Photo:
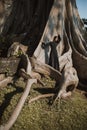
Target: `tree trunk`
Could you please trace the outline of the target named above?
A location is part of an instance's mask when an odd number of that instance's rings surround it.
[[[7,51],[13,49],[14,51],[14,46],[9,47],[13,42],[17,42],[17,46],[16,49],[22,50],[21,45],[22,44],[29,47],[28,48],[27,53],[30,58],[26,57],[26,52],[22,52],[24,53],[24,58],[22,59],[21,57],[22,67],[26,72],[28,68],[30,71],[31,69],[31,73],[27,73],[28,78],[33,78],[32,73],[38,73],[44,75],[46,74],[55,79],[57,88],[55,88],[56,94],[58,91],[58,95],[57,95],[55,100],[58,98],[64,98],[71,95],[71,91],[72,91],[78,86],[78,82],[82,82],[82,86],[87,80],[87,44],[84,36],[86,29],[85,31],[84,25],[81,19],[80,18],[76,4],[76,0],[22,0],[1,0],[0,3],[0,44],[2,47],[0,50],[0,56],[3,56],[4,52],[5,52],[7,56]],[[10,60],[10,58],[2,59],[1,57],[0,62],[0,66],[1,68],[0,73],[6,73],[6,68],[9,68],[10,72],[14,71],[14,75],[18,69],[20,58],[15,60],[14,59]],[[49,66],[50,59],[53,64],[58,61],[59,63],[59,69],[55,70],[54,66]],[[9,37],[11,42],[8,43],[7,40]],[[57,39],[58,37],[57,41],[54,41],[55,36]],[[17,65],[14,69],[13,65]],[[7,44],[3,44],[1,43],[5,43],[6,40]],[[27,65],[29,61],[30,65]],[[23,100],[23,104],[24,102],[26,100]],[[5,67],[4,63],[6,63]]]
[[[15,0],[10,4],[12,7],[12,9],[10,14],[5,21],[5,23],[3,29],[1,33],[5,36],[10,35],[12,35],[13,39],[12,37],[13,41],[14,41],[14,40],[22,42],[25,46],[26,45],[30,46],[28,52],[30,56],[32,55],[38,44],[40,39],[41,39],[42,34],[46,24],[50,10],[52,6],[53,2],[53,0],[46,0],[42,1],[38,0],[31,0],[33,1],[27,0],[18,0],[20,1]],[[12,0],[7,0],[10,1]],[[22,38],[19,38],[20,37]]]
[[[58,44],[57,49],[60,67],[60,71],[62,71],[62,70],[65,65],[67,61],[68,60],[64,60],[64,58],[70,55],[70,66],[74,65],[74,66],[77,71],[80,81],[82,78],[82,80],[86,79],[87,75],[86,71],[87,53],[87,45],[84,36],[85,30],[84,25],[79,15],[75,0],[64,0],[66,1],[60,0],[43,0],[45,1],[37,0],[31,0],[33,1],[27,0],[18,0],[20,1],[14,0],[15,1],[9,0],[1,0],[0,3],[0,22],[0,30],[1,36],[7,37],[8,38],[9,36],[12,42],[17,41],[21,42],[23,44],[28,46],[28,50],[27,53],[29,56],[33,56],[32,55],[42,62],[48,64],[49,64],[50,51],[51,51],[50,47],[44,50],[41,46],[42,42],[47,43],[51,41],[54,37],[55,36],[60,35],[61,39],[60,43]],[[3,38],[2,39],[0,43],[2,47],[1,49],[2,49],[0,53],[4,52],[4,49],[6,52],[8,47],[13,43],[9,43],[4,46],[6,44],[2,44]]]
[[[42,42],[46,43],[52,41],[53,37],[59,35],[60,35],[61,39],[61,40],[57,47],[58,56],[59,56],[60,67],[60,71],[62,70],[65,65],[64,55],[71,55],[70,59],[70,63],[73,64],[77,71],[80,80],[85,78],[86,80],[87,75],[86,71],[87,53],[87,45],[84,38],[85,28],[84,30],[84,25],[79,15],[75,0],[64,0],[66,1],[60,0],[43,0],[45,1],[37,0],[31,0],[33,1],[27,0],[18,0],[20,1],[14,0],[15,1],[9,0],[1,0],[0,3],[1,8],[0,9],[0,20],[0,30],[1,36],[7,37],[10,36],[11,41],[18,41],[22,43],[23,44],[28,46],[28,50],[27,52],[29,56],[33,55],[42,62],[48,64],[49,62],[49,58],[51,49],[50,48],[43,50],[41,46]],[[4,47],[4,44],[2,44],[3,39],[0,44]],[[11,45],[7,45],[7,49],[9,46]]]

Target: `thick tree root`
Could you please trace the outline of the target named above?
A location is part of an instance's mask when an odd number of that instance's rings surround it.
[[[5,125],[1,126],[0,130],[9,130],[15,122],[23,106],[28,95],[30,91],[30,89],[33,83],[36,83],[37,80],[35,79],[28,79],[24,92],[18,103],[11,116],[8,121]]]
[[[0,81],[4,80],[5,78],[5,74],[0,74]]]
[[[53,78],[58,82],[61,80],[61,73],[60,72],[56,70],[52,67],[46,64],[41,62],[34,58],[32,58],[30,59],[31,63],[32,67],[33,67],[33,71],[34,71],[43,75],[47,75]]]
[[[55,95],[54,93],[48,93],[50,94],[46,94],[40,95],[29,100],[29,104],[40,99],[45,98],[51,97]]]
[[[22,95],[17,105],[12,114],[7,123],[3,126],[1,126],[0,130],[9,130],[15,122],[23,106],[28,95],[30,91],[30,89],[33,83],[36,83],[38,81],[35,79],[28,79],[31,77],[28,77],[27,83],[23,94]],[[31,70],[30,65],[31,65],[28,58],[27,57],[26,55],[27,60],[28,64],[27,65],[27,74],[31,74]]]
[[[13,77],[6,77],[8,78],[4,78],[4,79],[0,81],[0,89],[4,88],[2,87],[8,86],[6,85],[13,82]]]
[[[65,68],[65,70],[63,72],[61,80],[59,87],[59,91],[57,96],[56,99],[61,98],[66,98],[66,97],[71,95],[71,91],[73,91],[77,86],[79,81],[76,70],[72,67],[67,67],[69,68]]]
[[[25,90],[21,98],[18,103],[18,104],[9,120],[8,121],[0,130],[9,130],[12,126],[16,120],[20,112],[29,93],[32,84],[37,81],[43,85],[43,86],[46,85],[42,83],[40,79],[41,78],[40,74],[43,75],[47,75],[55,79],[57,83],[56,95],[52,93],[51,94],[47,94],[41,95],[30,100],[29,103],[30,103],[39,99],[52,96],[56,96],[55,101],[58,99],[65,98],[69,96],[71,96],[71,92],[77,87],[79,80],[78,80],[78,75],[79,77],[81,79],[85,79],[87,76],[87,48],[86,44],[82,35],[82,28],[83,26],[78,14],[77,8],[75,4],[75,0],[54,0],[52,8],[50,12],[49,18],[47,22],[47,25],[45,22],[43,27],[41,28],[41,32],[44,28],[45,24],[46,24],[45,30],[44,29],[43,35],[39,44],[36,50],[35,49],[37,45],[38,44],[33,44],[34,43],[38,43],[36,39],[40,39],[42,33],[38,34],[40,27],[36,26],[32,27],[35,20],[37,21],[34,25],[38,25],[36,23],[41,23],[41,18],[40,21],[38,20],[41,15],[42,14],[46,13],[44,9],[45,8],[45,4],[43,5],[44,2],[40,1],[36,8],[34,8],[35,16],[36,18],[31,20],[30,22],[29,17],[29,12],[24,11],[22,12],[24,16],[28,15],[28,23],[30,26],[30,30],[28,30],[29,32],[23,32],[28,35],[30,33],[30,39],[31,37],[30,44],[32,40],[32,45],[32,50],[34,51],[35,50],[33,57],[29,59],[25,54],[22,63],[22,68],[19,72],[22,77],[28,80],[26,86]],[[60,72],[48,65],[51,49],[49,46],[49,49],[45,50],[41,47],[42,43],[43,42],[48,43],[46,42],[51,42],[54,37],[54,36],[58,36],[59,34],[61,38],[61,40],[56,49],[58,53],[59,59],[60,68]],[[7,58],[1,58],[0,61],[0,73],[5,73],[9,74],[14,75],[18,69],[19,61],[20,63],[20,58],[13,59]],[[25,21],[22,22],[23,17],[21,16],[22,18],[18,20],[18,22],[16,27],[16,30],[13,26],[15,34],[18,29],[17,28],[20,24],[21,23],[23,23],[23,26],[20,26],[25,28],[27,20],[25,16]],[[8,77],[4,80],[2,75],[0,82],[1,87],[6,85],[11,81],[11,77]],[[18,14],[19,14],[21,8],[21,11],[23,6],[19,1],[19,8],[17,9],[18,15],[17,13],[17,18],[19,18]],[[16,23],[14,15],[15,6],[13,6],[13,11],[9,18],[11,18],[12,14],[14,14],[11,21],[14,21],[14,24]],[[38,38],[34,39],[33,41],[33,37],[37,37],[38,35]],[[10,25],[8,27],[8,32],[10,28]],[[19,32],[21,32],[21,28],[20,27]],[[43,7],[42,11],[41,8],[38,7]],[[10,20],[7,20],[7,24],[9,21]],[[75,68],[73,68],[73,63],[74,65]],[[13,25],[12,23],[9,23],[9,24]],[[29,4],[31,3],[28,0]],[[5,29],[4,32],[6,31]],[[24,51],[23,54],[25,53]],[[37,18],[38,15],[38,19]]]
[[[42,86],[46,86],[45,85],[40,79],[41,78],[39,74],[34,72],[31,73],[31,75],[27,74],[24,69],[20,69],[19,71],[19,75],[25,79],[33,78],[37,79],[37,82],[41,84]]]

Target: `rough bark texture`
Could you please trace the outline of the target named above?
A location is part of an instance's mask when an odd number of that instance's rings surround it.
[[[79,16],[77,8],[74,0],[69,1],[71,0],[62,1],[58,0],[57,2],[56,0],[54,1],[56,6],[54,6],[50,13],[49,20],[45,28],[45,30],[43,34],[42,38],[39,45],[34,54],[37,58],[38,59],[41,61],[42,58],[43,60],[43,62],[48,62],[49,58],[49,52],[45,52],[44,51],[41,47],[42,42],[46,42],[46,43],[52,40],[54,36],[60,34],[61,38],[62,38],[60,43],[58,44],[57,48],[59,56],[60,66],[60,70],[62,70],[62,69],[65,65],[65,64],[72,66],[73,64],[76,69],[78,74],[78,75],[80,79],[84,79],[85,78],[87,73],[86,72],[86,65],[87,59],[86,61],[87,51],[87,45],[83,36],[84,31],[83,27],[84,27],[82,22]],[[46,59],[47,57],[45,58],[46,53],[47,53],[48,57],[47,61]],[[64,60],[65,58],[68,59],[71,61],[69,62],[67,62],[67,60]],[[85,76],[84,74],[85,71]],[[71,64],[68,64],[69,63]]]
[[[3,37],[8,37],[10,36],[11,41],[14,42],[19,42],[27,46],[28,46],[28,48],[27,52],[28,56],[26,55],[26,51],[23,51],[21,44],[17,44],[16,49],[14,46],[15,44],[11,45],[10,49],[9,50],[9,54],[6,55],[9,56],[13,56],[13,54],[17,53],[20,49],[24,55],[21,57],[22,69],[24,69],[24,71],[29,72],[27,76],[29,77],[27,78],[33,78],[33,74],[40,73],[38,74],[44,75],[48,75],[55,79],[56,81],[56,89],[55,89],[58,93],[55,100],[58,98],[64,98],[70,96],[72,91],[78,86],[78,82],[82,82],[82,84],[86,82],[87,78],[87,44],[84,37],[85,29],[84,30],[84,25],[79,15],[75,0],[42,0],[44,1],[38,0],[31,0],[33,1],[27,0],[1,0],[0,19],[1,19],[0,26],[0,32],[2,37],[2,41],[3,41]],[[56,48],[58,55],[59,66],[59,70],[55,70],[52,66],[46,65],[49,64],[50,56],[52,50],[51,46],[46,45],[49,43],[53,44],[52,43],[55,36],[58,36],[60,39]],[[1,59],[1,63],[0,66],[1,68],[0,73],[7,73],[3,71],[3,66],[6,62],[5,69],[6,67],[10,68],[10,71],[14,71],[14,73],[18,70],[19,63],[20,58],[16,61],[12,59],[12,60],[6,58],[5,60]],[[13,70],[11,63],[13,63],[16,65],[15,70]],[[47,47],[43,49],[42,45],[44,42]],[[8,8],[7,4],[10,4],[10,7]],[[6,8],[8,11],[7,15],[6,13]],[[27,57],[29,56],[33,56],[31,58]],[[8,49],[9,47],[11,43],[9,43]],[[23,104],[24,102],[26,100],[23,100]],[[3,45],[1,41],[2,47]]]
[[[53,0],[46,0],[42,1],[38,0],[34,1],[36,0],[29,1],[31,0],[18,0],[20,1],[14,0],[9,0],[13,2],[12,6],[12,10],[10,14],[6,20],[5,21],[5,27],[4,25],[2,33],[4,36],[8,35],[12,35],[13,39],[16,40],[20,41],[25,44],[29,46],[30,46],[29,51],[28,50],[29,55],[33,55],[32,54],[36,48],[41,37],[45,26],[46,22],[47,21],[50,10],[53,3]],[[32,48],[32,52],[31,50]]]
[[[55,75],[51,75],[57,71],[53,70],[48,66],[48,70],[46,70],[45,64],[49,64],[51,49],[50,45],[47,48],[43,49],[42,47],[42,43],[46,44],[53,41],[54,36],[60,36],[60,41],[58,45],[57,44],[57,49],[59,64],[59,71],[61,72],[57,72],[59,76],[59,78],[56,74],[56,78],[57,76],[59,81],[60,81],[60,77],[65,73],[69,67],[71,71],[72,70],[73,70],[72,68],[76,69],[77,73],[76,75],[73,71],[72,72],[73,76],[79,75],[78,76],[80,81],[84,82],[86,79],[87,75],[86,71],[87,69],[86,65],[87,59],[87,46],[84,37],[84,31],[85,33],[84,25],[79,15],[75,0],[64,0],[66,1],[60,0],[56,0],[52,1],[52,0],[43,1],[37,0],[38,1],[33,0],[32,2],[27,0],[26,1],[22,0],[17,1],[17,0],[11,1],[13,0],[8,0],[4,1],[2,0],[1,3],[1,11],[0,9],[2,23],[1,24],[1,35],[4,36],[8,37],[9,34],[12,41],[20,42],[25,45],[29,47],[28,48],[27,52],[29,56],[33,56],[36,59],[33,65],[34,71],[45,74],[45,72],[49,75],[54,77],[55,79]],[[26,64],[22,65],[26,67],[23,68],[26,69],[27,63],[26,60],[23,60]],[[9,50],[13,49],[16,52],[14,48],[13,47],[14,43]],[[19,45],[15,48],[21,48]],[[6,8],[8,13],[6,15]],[[17,69],[17,65],[15,68]],[[11,56],[10,53],[9,56]],[[53,73],[50,72],[53,71]],[[10,51],[9,52],[12,54]],[[12,69],[10,66],[9,67]],[[41,70],[43,69],[44,71]],[[66,80],[66,75],[65,78]]]
[[[80,82],[86,80],[87,75],[86,71],[87,69],[86,65],[87,59],[87,46],[84,37],[84,31],[85,33],[84,25],[80,18],[76,4],[76,0],[64,0],[66,1],[60,0],[56,1],[58,0],[51,1],[53,0],[41,1],[40,0],[34,1],[36,0],[30,1],[26,0],[26,1],[22,0],[16,1],[18,0],[5,0],[7,1],[2,0],[1,3],[1,7],[0,11],[1,17],[1,28],[1,35],[4,36],[8,37],[9,34],[12,41],[20,42],[23,44],[28,46],[28,48],[27,52],[29,56],[32,56],[36,58],[36,62],[37,60],[45,64],[49,64],[49,62],[51,50],[50,46],[45,49],[42,48],[42,43],[48,44],[47,43],[52,41],[55,36],[60,36],[61,40],[57,46],[57,50],[58,56],[60,73],[64,72],[68,69],[66,68],[70,68],[74,67],[76,69]],[[34,71],[36,70],[35,69],[37,65],[34,66]],[[38,70],[40,74],[41,69],[39,71],[40,68]],[[41,66],[39,62],[38,67],[39,65]],[[43,74],[46,71],[44,70]],[[44,69],[46,68],[45,66]]]

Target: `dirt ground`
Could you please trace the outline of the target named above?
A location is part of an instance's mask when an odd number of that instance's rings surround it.
[[[42,85],[38,84],[34,84],[31,89],[30,93],[20,114],[17,120],[11,129],[12,130],[86,130],[87,128],[87,98],[84,96],[82,91],[77,90],[74,92],[73,93],[71,97],[65,100],[62,99],[57,101],[53,104],[52,105],[48,102],[52,99],[50,98],[41,99],[30,104],[29,103],[29,99],[36,96],[37,95],[39,95],[43,93],[47,93],[52,90],[48,89],[51,88],[53,88],[55,84],[55,81],[49,78],[44,78],[41,80],[45,83],[45,87],[43,89]],[[0,90],[0,125],[6,123],[6,122],[10,116],[18,101],[23,92],[25,86],[25,82],[22,80],[18,80],[14,85],[10,84],[6,87]]]

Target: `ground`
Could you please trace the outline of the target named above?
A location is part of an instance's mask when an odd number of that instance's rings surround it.
[[[61,99],[60,101],[57,101],[52,105],[49,104],[49,98],[43,99],[41,99],[30,104],[28,103],[30,98],[35,97],[35,96],[40,94],[45,91],[41,90],[43,89],[37,89],[43,87],[39,84],[36,85],[33,85],[29,96],[28,97],[22,110],[16,122],[11,129],[12,130],[53,130],[86,130],[87,128],[87,99],[82,93],[82,92],[76,89],[75,92],[73,92],[72,96],[66,100]],[[0,90],[0,125],[5,123],[8,119],[11,114],[12,110],[14,109],[16,104],[17,104],[18,100],[22,94],[25,86],[25,84],[23,80],[19,79],[14,85],[9,84],[8,86]],[[51,88],[54,87],[55,81],[49,78],[44,78],[41,80],[45,83],[45,87],[47,88]]]

